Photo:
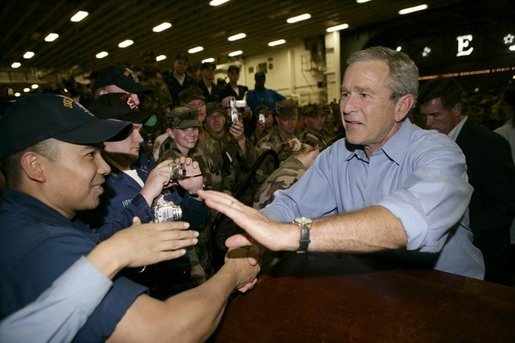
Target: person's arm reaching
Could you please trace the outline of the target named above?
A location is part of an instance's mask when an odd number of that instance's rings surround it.
[[[380,206],[373,206],[358,211],[321,218],[313,221],[310,237],[309,251],[323,251],[356,253],[373,252],[404,247],[408,241],[401,223],[391,212]],[[241,203],[229,195],[213,191],[203,191],[198,193],[205,201],[208,206],[226,215],[251,236],[255,240],[266,248],[277,251],[295,251],[299,249],[300,232],[296,225],[287,223],[283,224],[269,219],[258,211]],[[235,243],[240,246],[242,242],[241,238],[230,238],[226,243],[230,248]]]
[[[111,280],[119,270],[126,266],[137,267],[179,257],[185,254],[185,247],[196,244],[198,232],[187,230],[187,224],[180,222],[140,225],[139,220],[135,219],[133,226],[117,233],[107,240],[102,242],[85,257],[82,257],[70,267],[57,279],[53,282],[52,286],[39,296],[35,301],[9,316],[0,325],[0,342],[27,342],[36,340],[42,342],[56,342],[71,341],[75,335],[98,305],[112,286]]]

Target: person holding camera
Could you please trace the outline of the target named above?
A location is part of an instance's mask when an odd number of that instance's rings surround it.
[[[145,122],[152,114],[140,111],[129,95],[124,93],[110,93],[101,96],[93,101],[89,110],[99,118],[115,120],[124,120],[132,123],[132,130],[128,137],[121,141],[104,143],[103,157],[111,167],[111,172],[106,177],[105,191],[100,198],[100,205],[95,209],[78,215],[92,227],[98,228],[102,239],[108,238],[114,233],[129,226],[133,217],[138,217],[144,223],[156,221],[155,211],[159,209],[154,202],[164,191],[164,199],[169,202],[168,211],[172,214],[169,220],[181,219],[190,223],[191,227],[199,228],[207,214],[207,209],[203,202],[189,195],[195,193],[202,188],[202,175],[197,163],[183,157],[181,166],[189,177],[181,180],[174,172],[178,169],[174,160],[163,161],[149,172],[132,165],[138,160],[140,147],[143,140],[140,132]],[[189,259],[196,261],[193,249],[188,255],[174,261],[168,261],[149,267],[142,273],[132,270],[126,271],[126,275],[150,288],[150,294],[159,298],[163,298],[194,286],[197,263],[191,264]],[[178,182],[180,187],[175,187]]]

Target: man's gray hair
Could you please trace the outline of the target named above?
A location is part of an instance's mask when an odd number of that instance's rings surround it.
[[[346,61],[347,65],[357,62],[380,60],[386,62],[389,68],[389,74],[385,81],[385,86],[391,90],[391,99],[395,100],[406,94],[412,94],[416,99],[418,90],[418,78],[419,76],[418,69],[414,62],[404,53],[380,46],[376,46],[354,52]]]

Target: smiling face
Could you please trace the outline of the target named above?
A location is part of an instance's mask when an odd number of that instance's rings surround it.
[[[192,127],[190,128],[182,129],[172,128],[168,128],[167,131],[168,135],[173,139],[178,149],[187,157],[189,150],[193,149],[198,140],[199,135],[199,131],[198,127]]]
[[[340,107],[346,135],[346,140],[353,144],[364,146],[366,154],[370,157],[372,152],[382,147],[393,134],[400,128],[401,122],[409,110],[403,107],[407,104],[402,104],[405,97],[413,96],[407,95],[395,101],[390,99],[391,92],[385,85],[385,81],[389,73],[389,68],[385,62],[377,60],[352,63],[347,69],[343,81],[341,102]]]
[[[92,209],[97,207],[99,203],[99,198],[103,191],[104,175],[110,172],[110,168],[102,158],[99,147],[78,145],[57,141],[59,152],[55,159],[41,158],[41,162],[45,172],[47,189],[45,203],[66,217],[70,219],[74,217],[77,211]]]

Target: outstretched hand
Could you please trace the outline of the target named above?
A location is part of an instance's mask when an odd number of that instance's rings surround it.
[[[224,193],[213,191],[199,191],[200,198],[204,199],[207,206],[215,210],[223,213],[249,234],[253,239],[261,245],[271,250],[277,251],[282,250],[294,250],[298,248],[298,237],[292,237],[299,232],[292,230],[292,224],[283,224],[269,219],[254,208],[244,205],[233,197]]]

